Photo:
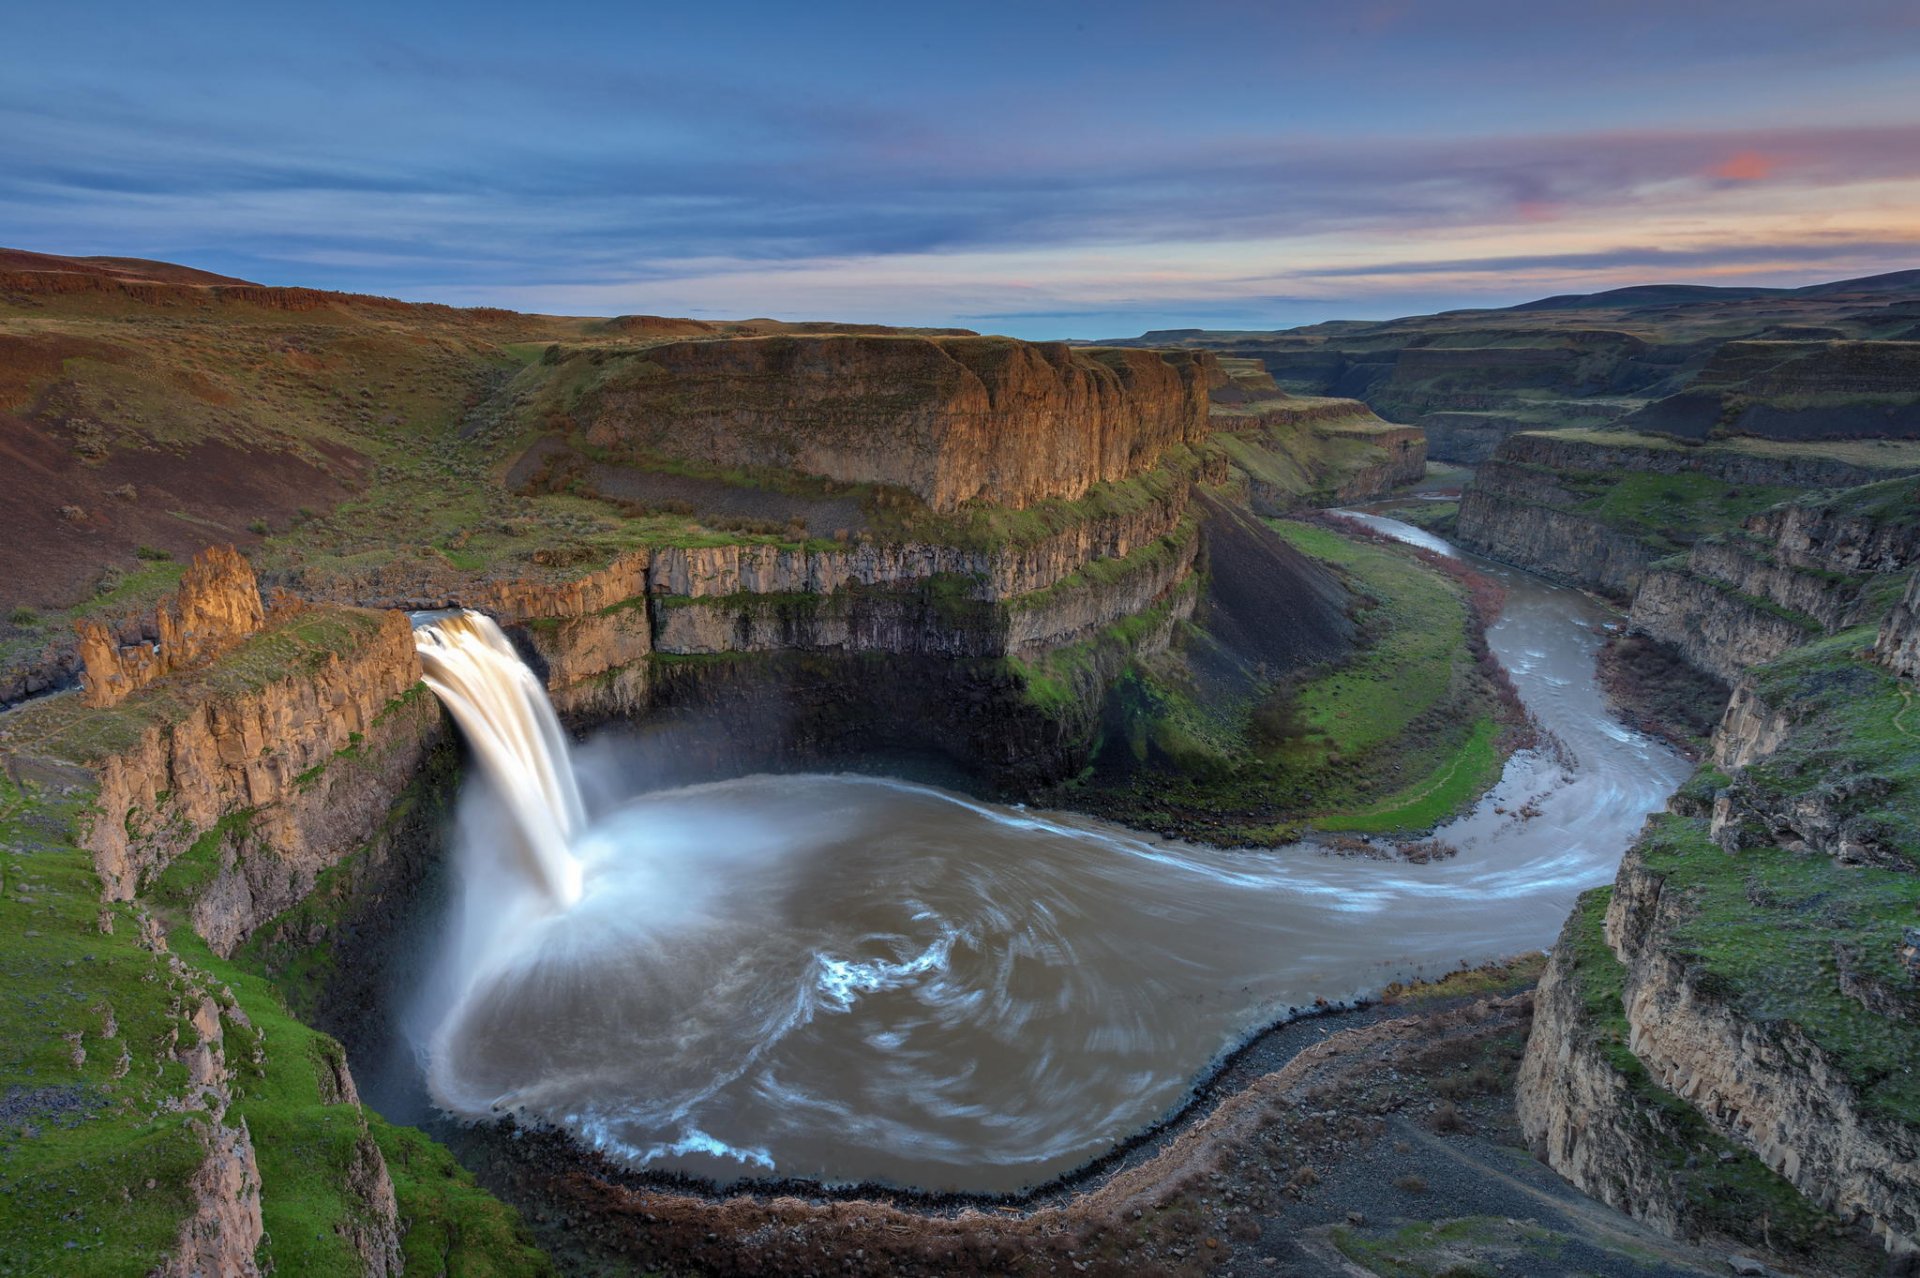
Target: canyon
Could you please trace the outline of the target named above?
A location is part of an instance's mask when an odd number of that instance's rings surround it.
[[[1446,1213],[1473,1218],[1475,1257],[1654,1255],[1662,1273],[1699,1273],[1727,1245],[1839,1274],[1920,1248],[1912,1096],[1917,798],[1909,686],[1920,666],[1920,453],[1898,413],[1818,439],[1773,411],[1808,363],[1826,395],[1898,399],[1907,378],[1868,301],[1898,306],[1898,280],[1742,302],[1855,316],[1814,352],[1700,337],[1666,399],[1643,394],[1678,365],[1660,342],[1580,336],[1592,299],[1498,319],[1544,353],[1500,358],[1506,389],[1642,398],[1613,428],[1490,429],[1496,401],[1407,396],[1493,359],[1431,345],[1394,353],[1390,392],[1299,342],[1088,346],[863,326],[525,316],[259,286],[170,267],[9,254],[0,264],[0,426],[44,488],[5,511],[9,618],[0,657],[5,976],[18,988],[0,1150],[7,1248],[99,1273],[543,1273],[636,1263],[677,1272],[1212,1272],[1258,1261],[1335,1266],[1417,1244],[1447,1255]],[[933,784],[912,802],[1039,804],[1079,816],[980,806],[981,820],[1175,867],[1227,895],[1195,915],[1224,919],[1261,874],[1357,911],[1404,899],[1399,938],[1352,927],[1350,953],[1183,1029],[1152,1105],[1024,1180],[931,1199],[889,1164],[858,1188],[788,1180],[735,1194],[646,1175],[539,1122],[471,1128],[408,1113],[395,1070],[395,993],[447,893],[465,747],[423,680],[415,622],[462,608],[492,620],[573,735],[595,735],[626,797],[661,810],[701,783],[789,787],[836,768]],[[1693,777],[1631,838],[1688,768],[1613,720],[1589,674],[1613,624],[1697,673],[1719,721]],[[1500,435],[1460,493],[1416,493],[1440,428],[1383,421],[1371,403]],[[1710,393],[1748,405],[1738,433],[1699,438],[1651,410]],[[1444,976],[1476,927],[1475,963],[1546,945],[1572,904],[1549,958]],[[1436,1191],[1381,1186],[1395,1159],[1432,1170]],[[1475,1162],[1523,1144],[1545,1161],[1508,1174]],[[1085,852],[1019,852],[1012,877]],[[1596,1225],[1576,1189],[1633,1218]],[[1424,551],[1404,514],[1452,536]],[[1514,902],[1503,931],[1472,893]],[[1529,1212],[1557,1242],[1522,1237]]]

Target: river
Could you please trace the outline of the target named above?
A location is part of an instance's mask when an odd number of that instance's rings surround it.
[[[1690,770],[1675,752],[1615,721],[1594,678],[1594,656],[1611,614],[1579,593],[1494,564],[1475,564],[1507,586],[1506,608],[1487,638],[1554,747],[1515,755],[1492,793],[1435,835],[1459,853],[1427,864],[1332,855],[1306,844],[1265,851],[1223,850],[1166,841],[1080,815],[997,806],[924,786],[854,775],[762,775],[640,795],[600,815],[575,846],[584,881],[577,905],[519,921],[454,1005],[435,1010],[429,1083],[442,1108],[476,1119],[510,1111],[558,1125],[622,1162],[713,1178],[790,1177],[979,1192],[1012,1192],[1072,1170],[1176,1108],[1224,1052],[1301,1007],[1368,996],[1390,982],[1548,947],[1580,890],[1610,881],[1626,845]],[[1390,517],[1356,514],[1379,531],[1452,554],[1449,545]],[[481,794],[463,812],[469,838],[484,837],[489,811]]]

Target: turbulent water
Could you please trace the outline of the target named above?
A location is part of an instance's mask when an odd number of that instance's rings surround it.
[[[1074,1168],[1174,1108],[1218,1054],[1296,1007],[1360,996],[1395,980],[1550,944],[1578,890],[1609,880],[1626,843],[1686,773],[1679,757],[1612,721],[1592,677],[1601,613],[1577,593],[1506,573],[1509,605],[1488,636],[1529,707],[1562,748],[1516,756],[1493,794],[1438,835],[1460,854],[1428,866],[1327,856],[1305,846],[1251,854],[1172,844],[1090,819],[995,806],[920,786],[852,776],[760,776],[649,794],[608,806],[569,847],[582,872],[578,903],[553,909],[531,868],[497,853],[501,797],[474,794],[458,841],[467,891],[424,1013],[429,1088],[442,1108],[476,1119],[508,1110],[550,1122],[627,1162],[714,1177],[785,1176],[977,1191],[1011,1191]]]

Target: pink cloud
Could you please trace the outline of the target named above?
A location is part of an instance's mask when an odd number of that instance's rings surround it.
[[[1760,181],[1772,175],[1780,162],[1777,158],[1755,150],[1742,150],[1735,153],[1709,171],[1711,176],[1725,181],[1744,182]]]

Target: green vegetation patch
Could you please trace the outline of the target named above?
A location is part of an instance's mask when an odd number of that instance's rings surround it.
[[[1911,866],[1920,866],[1920,715],[1913,686],[1862,656],[1878,637],[1875,625],[1841,632],[1797,649],[1753,674],[1764,703],[1789,712],[1796,725],[1777,751],[1741,773],[1740,782],[1754,796],[1749,803],[1778,812],[1798,803],[1816,803],[1845,823],[1853,837],[1876,845]]]
[[[187,1182],[204,1159],[208,1117],[189,1096],[187,1069],[171,1054],[175,1041],[193,1042],[194,1034],[177,1003],[189,982],[139,943],[136,914],[128,904],[104,905],[89,856],[72,844],[71,832],[91,797],[84,792],[31,786],[23,791],[0,779],[0,1007],[0,1241],[0,1264],[29,1265],[19,1272],[116,1275],[145,1272],[170,1252],[190,1205]]]
[[[1561,485],[1585,498],[1572,509],[1630,534],[1665,554],[1685,547],[1706,534],[1725,530],[1795,495],[1798,490],[1789,487],[1731,485],[1724,480],[1695,473],[1663,474],[1636,471],[1616,472],[1557,471]]]
[[[1071,786],[1068,800],[1146,827],[1223,842],[1270,844],[1297,838],[1305,824],[1347,832],[1407,831],[1431,827],[1469,802],[1497,778],[1502,762],[1496,698],[1468,645],[1469,609],[1461,586],[1398,548],[1349,539],[1321,526],[1281,521],[1272,524],[1294,547],[1340,571],[1359,600],[1360,648],[1343,663],[1282,678],[1256,671],[1236,680],[1219,676],[1221,658],[1203,625],[1183,625],[1173,650],[1133,660],[1109,695],[1095,767]],[[1062,656],[1050,656],[1028,675],[1029,696],[1066,702],[1079,684],[1056,675]]]
[[[103,904],[90,856],[73,839],[93,797],[85,788],[0,783],[0,981],[0,1195],[0,1272],[118,1275],[149,1271],[170,1253],[193,1206],[187,1185],[204,1160],[212,1119],[178,1055],[200,1042],[191,1018],[205,998],[221,1008],[222,1049],[232,1080],[227,1126],[245,1122],[258,1163],[266,1237],[258,1260],[278,1275],[333,1275],[363,1268],[349,1235],[370,1220],[350,1189],[349,1169],[369,1167],[375,1150],[389,1157],[410,1272],[485,1275],[544,1275],[553,1272],[512,1210],[479,1189],[448,1153],[417,1132],[392,1127],[353,1104],[327,1103],[342,1049],[289,1014],[271,983],[245,963],[218,959],[184,923],[192,903],[216,869],[226,841],[244,837],[248,816],[239,813],[202,837],[154,886],[151,902],[173,954],[141,944],[141,904]]]
[[[1501,1217],[1470,1217],[1439,1221],[1412,1221],[1384,1233],[1351,1227],[1336,1227],[1330,1237],[1341,1254],[1382,1278],[1495,1278],[1499,1272],[1529,1272],[1530,1262],[1557,1261],[1566,1241],[1564,1236],[1532,1224]]]

